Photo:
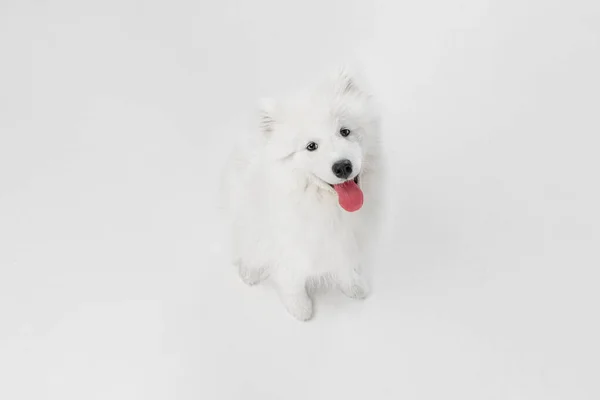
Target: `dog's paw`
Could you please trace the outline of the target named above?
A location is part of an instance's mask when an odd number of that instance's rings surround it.
[[[263,280],[263,273],[262,269],[250,268],[244,266],[240,263],[238,263],[238,272],[240,277],[243,282],[250,286],[255,285],[259,283]]]
[[[369,293],[369,289],[367,284],[365,280],[361,277],[355,277],[352,281],[346,284],[340,286],[341,291],[347,296],[351,298],[358,299],[365,299]]]
[[[309,320],[312,316],[313,312],[313,306],[311,298],[307,294],[303,294],[287,295],[281,296],[282,301],[285,307],[290,314],[295,318],[300,321],[305,321]]]

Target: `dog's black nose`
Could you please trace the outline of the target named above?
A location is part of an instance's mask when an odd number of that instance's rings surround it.
[[[340,160],[334,163],[332,167],[332,170],[336,177],[340,178],[341,179],[345,179],[349,177],[352,173],[352,164],[349,160],[345,159],[344,160]]]

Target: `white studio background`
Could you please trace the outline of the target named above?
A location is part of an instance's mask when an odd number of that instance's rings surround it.
[[[428,399],[599,399],[599,347],[600,188],[600,4],[596,1],[501,0],[350,1],[100,1],[1,1],[0,6],[0,399]],[[301,84],[327,66],[356,57],[363,63],[382,104],[388,169],[386,226],[372,270],[374,294],[364,302],[353,302],[335,294],[321,295],[314,321],[302,324],[285,314],[272,290],[244,287],[230,267],[219,238],[221,227],[215,210],[219,166],[232,138],[250,124],[258,96],[282,93]]]

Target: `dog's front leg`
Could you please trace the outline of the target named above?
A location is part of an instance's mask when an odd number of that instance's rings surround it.
[[[339,288],[346,296],[357,299],[363,299],[367,297],[369,293],[368,285],[365,280],[358,271],[358,268],[349,267],[335,275],[335,280]]]
[[[287,267],[282,268],[278,268],[272,275],[273,280],[277,286],[278,292],[282,302],[289,313],[297,319],[301,321],[305,321],[311,318],[313,311],[312,299],[308,296],[306,288],[306,277],[305,275]]]

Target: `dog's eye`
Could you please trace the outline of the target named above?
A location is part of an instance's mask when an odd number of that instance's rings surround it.
[[[340,131],[340,133],[342,137],[346,137],[350,135],[351,131],[350,129],[346,128],[341,128]]]
[[[309,142],[306,147],[307,150],[309,151],[313,151],[317,150],[318,146],[315,142]]]

